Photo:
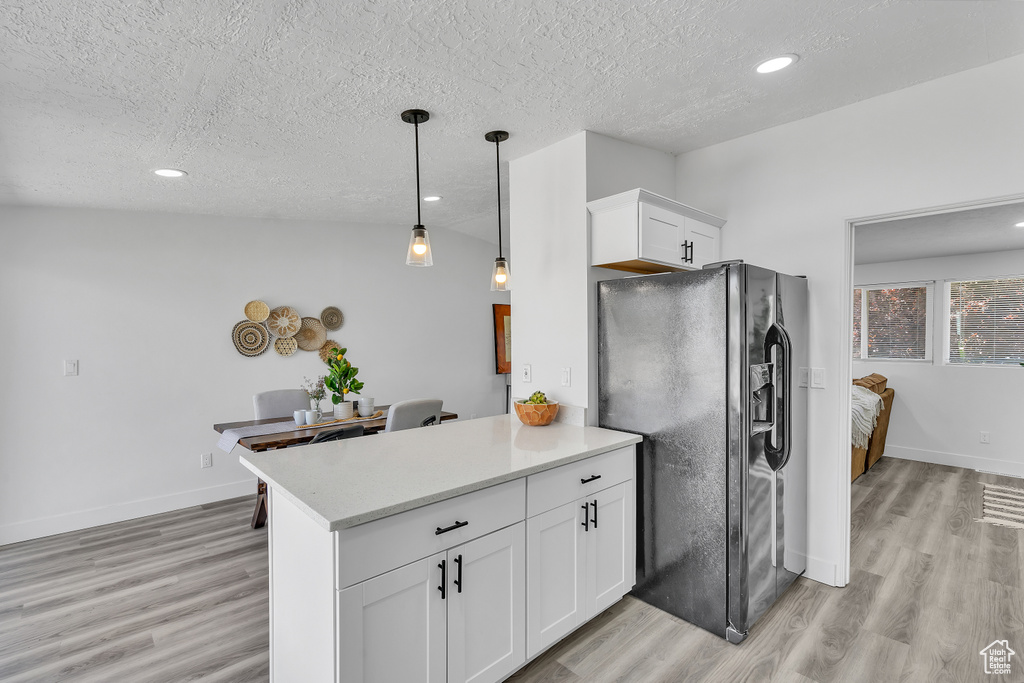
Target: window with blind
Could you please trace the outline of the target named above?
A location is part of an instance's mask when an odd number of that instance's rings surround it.
[[[1024,362],[1024,277],[1009,277],[994,279],[950,282],[949,364],[996,364],[1015,365]]]
[[[868,360],[931,360],[931,334],[928,314],[933,288],[932,282],[894,285],[862,286],[854,289],[853,357]]]

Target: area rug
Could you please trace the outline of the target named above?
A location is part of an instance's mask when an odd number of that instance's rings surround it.
[[[978,521],[1019,529],[1024,529],[1024,489],[985,483],[983,493],[983,517]]]

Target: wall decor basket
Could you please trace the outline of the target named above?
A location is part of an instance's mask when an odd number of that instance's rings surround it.
[[[295,334],[299,348],[305,351],[318,351],[326,340],[326,331],[318,318],[306,317],[301,319],[300,330]]]
[[[242,356],[254,357],[263,353],[269,345],[270,335],[266,327],[260,323],[245,320],[236,323],[232,331],[232,339],[236,349]]]
[[[299,330],[301,325],[301,319],[298,313],[294,308],[287,306],[282,306],[272,310],[269,315],[267,322],[267,326],[272,334],[278,337],[286,338],[294,336]]]
[[[294,337],[290,337],[286,338],[279,338],[274,341],[274,349],[280,356],[287,357],[293,355],[297,349],[298,343]]]
[[[244,313],[247,319],[253,322],[260,323],[266,321],[270,314],[270,308],[265,302],[258,300],[254,300],[247,303],[244,308]]]
[[[339,329],[343,325],[344,317],[340,309],[333,306],[331,306],[326,308],[321,312],[320,319],[326,329],[332,331]]]
[[[332,339],[327,339],[319,349],[319,356],[326,364],[332,356],[331,349],[336,348],[340,349],[342,348],[340,343]]]

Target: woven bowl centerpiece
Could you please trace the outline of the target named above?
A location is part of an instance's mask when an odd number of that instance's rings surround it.
[[[532,404],[517,400],[514,403],[516,413],[522,423],[529,426],[545,426],[550,424],[554,419],[557,414],[559,405],[557,401],[552,401],[542,404]]]
[[[288,306],[282,306],[271,310],[266,324],[271,333],[280,338],[285,338],[294,336],[299,330],[301,325],[301,318],[296,310]]]
[[[300,328],[295,336],[297,340],[299,348],[305,351],[319,351],[326,341],[326,331],[318,318],[305,317],[301,319]]]

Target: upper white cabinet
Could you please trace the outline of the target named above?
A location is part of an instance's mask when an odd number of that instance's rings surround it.
[[[587,203],[591,232],[591,265],[639,273],[649,273],[699,269],[706,264],[720,260],[720,231],[725,221],[715,216],[642,189],[636,189]]]

